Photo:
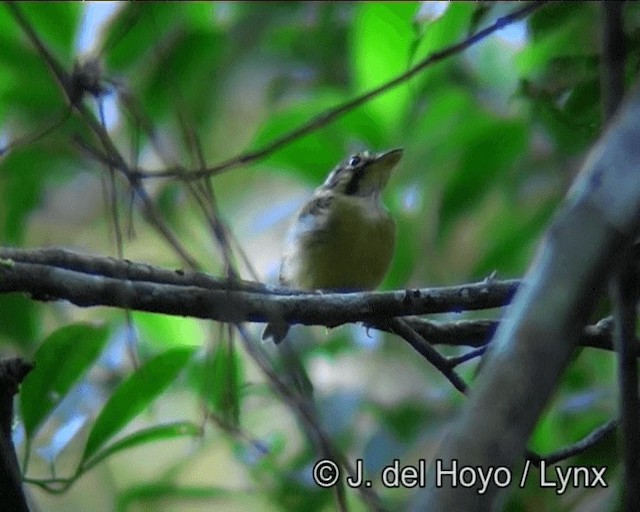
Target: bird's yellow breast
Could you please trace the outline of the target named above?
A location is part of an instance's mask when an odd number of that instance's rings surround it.
[[[395,223],[378,198],[358,198],[333,195],[331,207],[327,209],[326,217],[316,225],[305,226],[303,230],[295,226],[283,262],[281,277],[283,284],[303,289],[361,290],[376,288],[385,276],[393,255],[395,242]]]

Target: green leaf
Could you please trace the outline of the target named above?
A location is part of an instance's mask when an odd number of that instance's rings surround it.
[[[217,343],[211,362],[211,389],[204,392],[210,392],[211,399],[210,400],[215,411],[220,413],[231,425],[239,425],[240,407],[240,387],[242,383],[242,371],[241,360],[238,356],[234,345],[231,341],[230,343]]]
[[[195,350],[193,347],[181,347],[164,352],[148,361],[127,379],[121,383],[109,399],[97,419],[89,435],[82,459],[87,460],[93,456],[105,443],[151,403],[154,399],[158,397],[175,378],[188,362]]]
[[[422,22],[418,19],[415,26],[420,32],[412,43],[411,60],[411,66],[415,65],[431,55],[465,38],[471,25],[476,4],[468,2],[452,2],[442,17],[432,21]],[[437,89],[449,88],[451,84],[450,69],[458,65],[455,57],[439,63],[420,72],[419,76],[414,80],[412,88],[426,91],[427,98],[430,92]]]
[[[550,61],[557,57],[594,55],[599,53],[599,14],[596,5],[582,2],[561,2],[551,4],[537,12],[532,18],[529,23],[532,34],[531,42],[520,52],[517,58],[518,68],[521,77],[527,77],[535,73],[543,72]],[[581,44],[574,44],[579,40]]]
[[[0,296],[0,314],[4,320],[0,324],[0,338],[7,338],[20,346],[27,347],[31,345],[35,340],[38,315],[38,307],[34,301],[19,293],[13,293]]]
[[[20,401],[21,413],[27,437],[32,438],[40,426],[94,362],[102,351],[108,338],[109,330],[106,326],[98,327],[86,324],[75,324],[66,326],[52,333],[42,344],[35,355],[35,369],[27,377],[21,386]]]
[[[532,118],[544,125],[548,134],[553,141],[559,152],[571,155],[581,153],[594,141],[601,125],[601,114],[596,106],[599,88],[594,81],[575,87],[568,95],[562,92],[555,95],[532,86],[529,82],[523,81],[521,85],[521,94],[530,100]],[[562,102],[564,97],[564,109],[559,106]]]
[[[446,185],[441,208],[442,229],[446,230],[452,220],[475,205],[495,186],[498,179],[515,164],[516,160],[524,151],[528,138],[528,128],[520,121],[500,121],[496,119],[479,118],[475,126],[466,126],[458,135],[462,152],[458,167]]]
[[[421,232],[416,228],[415,223],[410,222],[403,215],[396,215],[396,223],[397,227],[396,238],[396,250],[389,270],[380,288],[383,289],[396,289],[405,285],[410,279],[417,261],[422,261],[419,257],[421,247],[419,241]]]
[[[199,319],[158,314],[140,311],[136,311],[132,313],[134,322],[140,333],[143,339],[162,349],[169,347],[182,346],[199,346],[204,335],[203,324]]]
[[[413,38],[412,23],[418,4],[404,3],[370,3],[364,2],[358,4],[353,23],[351,49],[351,64],[354,74],[353,78],[357,93],[366,92],[384,83],[406,71],[410,66],[410,49]],[[368,102],[365,108],[376,121],[392,131],[404,117],[410,95],[409,85],[405,83]]]
[[[408,400],[393,407],[384,408],[380,408],[379,413],[381,417],[381,421],[401,442],[412,442],[419,436],[425,425],[432,417],[432,412],[421,403],[414,401]]]
[[[500,216],[492,230],[488,233],[487,238],[489,244],[482,257],[474,266],[471,275],[477,278],[484,278],[492,272],[498,270],[501,277],[520,275],[526,269],[535,245],[552,215],[556,211],[557,201],[550,201],[544,205],[529,218],[521,218],[517,216],[508,216],[507,212]]]
[[[242,387],[244,380],[242,357],[239,357],[234,345],[227,340],[220,339],[215,345],[212,352],[204,359],[193,363],[189,369],[189,382],[216,415],[222,419],[230,426],[238,426],[241,407],[241,400],[243,393]]]
[[[81,465],[84,472],[103,460],[120,451],[155,441],[185,436],[192,437],[197,437],[202,435],[202,429],[198,426],[189,422],[176,422],[167,424],[153,426],[145,429],[140,430],[113,443],[103,450],[99,452],[89,461],[83,459]]]
[[[20,6],[32,27],[36,31],[47,47],[52,46],[51,50],[56,57],[63,60],[67,65],[71,65],[71,57],[73,53],[73,43],[75,38],[81,11],[86,7],[80,3],[46,2],[23,3]]]
[[[359,150],[363,146],[375,151],[399,145],[390,138],[386,130],[374,121],[366,110],[358,108],[340,117],[336,120],[311,133],[295,139],[263,159],[259,165],[282,171],[290,172],[316,187],[324,180],[329,171],[343,159],[350,151]],[[324,89],[316,92],[313,97],[274,114],[260,127],[251,145],[252,152],[261,149],[317,116],[349,99],[345,94],[332,90]]]
[[[532,40],[537,41],[543,39],[547,36],[556,32],[566,26],[579,17],[585,10],[585,4],[576,2],[556,2],[548,4],[544,9],[539,9],[529,17],[528,22]]]
[[[280,149],[263,160],[262,165],[293,171],[306,179],[311,183],[316,184],[321,181],[331,168],[344,158],[344,132],[336,127],[336,122],[295,140]],[[313,116],[339,104],[347,98],[343,94],[327,91],[317,95],[313,100],[305,101],[283,111],[271,115],[258,132],[251,146],[253,150],[261,148],[267,145],[313,118]]]
[[[37,205],[42,185],[42,163],[38,158],[42,158],[35,152],[12,152],[0,162],[0,179],[2,183],[0,187],[1,200],[0,213],[0,242],[13,245],[18,245],[22,242],[25,226],[29,220],[29,215]]]
[[[105,31],[104,42],[103,46],[107,52],[105,58],[108,69],[123,71],[146,62],[154,58],[154,50],[159,51],[158,48],[165,39],[169,31],[181,26],[183,10],[172,3],[129,3],[124,5],[112,19]]]
[[[189,98],[189,112],[197,122],[201,122],[211,115],[211,107],[217,96],[216,88],[222,39],[216,32],[208,31],[187,32],[175,38],[172,45],[164,49],[159,59],[150,60],[148,82],[145,86],[141,96],[146,111],[154,116],[166,111],[173,112],[176,108],[175,97]]]

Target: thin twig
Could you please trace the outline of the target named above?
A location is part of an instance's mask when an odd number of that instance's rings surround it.
[[[273,365],[269,360],[261,345],[253,340],[242,324],[237,324],[236,328],[241,336],[245,349],[267,377],[274,390],[296,415],[299,421],[303,424],[311,442],[320,452],[324,456],[344,466],[350,476],[357,477],[355,471],[346,458],[333,444],[330,438],[322,429],[312,402],[295,391],[285,383],[273,369]],[[378,511],[383,510],[379,497],[372,489],[366,486],[360,486],[359,490],[372,509]],[[336,491],[338,495],[338,502],[342,504],[344,489],[344,479],[339,479]]]
[[[450,357],[446,359],[447,363],[450,368],[454,368],[459,365],[469,361],[476,358],[480,357],[486,352],[486,347],[481,347],[461,355],[460,356]]]
[[[0,157],[13,150],[19,147],[29,145],[41,140],[60,127],[71,117],[71,109],[67,106],[58,119],[57,119],[47,126],[31,134],[27,134],[19,136],[11,141],[3,147],[0,147]]]
[[[460,376],[455,372],[449,364],[446,358],[439,353],[414,330],[405,322],[397,318],[392,318],[387,321],[393,332],[399,335],[424,357],[449,380],[458,391],[465,395],[467,386]]]
[[[539,455],[528,450],[526,458],[530,459],[535,466],[539,467],[542,461],[548,464],[554,464],[584,452],[598,443],[617,428],[620,420],[616,419],[610,421],[603,425],[595,429],[582,439],[576,443],[547,455]]]
[[[259,149],[237,155],[219,164],[203,169],[187,170],[181,166],[176,166],[168,169],[156,170],[134,169],[132,174],[139,179],[152,178],[167,178],[171,177],[184,179],[195,180],[224,172],[259,160],[296,140],[317,130],[377,96],[405,82],[422,71],[426,68],[457,54],[476,44],[495,32],[511,24],[524,18],[543,6],[546,1],[536,1],[528,4],[503,17],[499,18],[490,26],[465,39],[442,50],[432,54],[404,73],[395,78],[368,92],[322,113]],[[111,163],[116,166],[123,165],[118,160]],[[110,158],[107,154],[103,158]]]
[[[85,91],[78,87],[83,81],[77,79],[75,75],[66,71],[62,65],[49,50],[42,41],[29,22],[18,5],[11,2],[4,2],[17,22],[24,31],[41,56],[47,63],[63,90],[70,104],[77,111],[93,133],[99,140],[108,156],[108,166],[119,170],[125,175],[131,187],[142,202],[144,215],[147,221],[155,228],[187,265],[191,268],[200,268],[195,259],[187,252],[171,229],[167,225],[162,216],[142,185],[140,179],[134,175],[125,160],[112,141],[108,133],[82,101]],[[92,83],[100,80],[100,77],[92,77]],[[83,72],[81,67],[78,72]]]

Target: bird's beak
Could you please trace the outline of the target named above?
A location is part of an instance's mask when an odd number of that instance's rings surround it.
[[[385,151],[378,154],[372,166],[374,170],[374,174],[378,176],[378,189],[381,190],[385,187],[389,179],[392,170],[401,159],[403,152],[403,148],[397,148],[391,150]]]
[[[379,153],[376,158],[376,164],[380,164],[383,169],[391,170],[399,162],[403,154],[403,148],[396,148],[383,152]]]

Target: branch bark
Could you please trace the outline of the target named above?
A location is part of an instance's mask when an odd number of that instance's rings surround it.
[[[336,326],[348,322],[373,322],[395,316],[417,315],[501,307],[509,303],[519,284],[518,280],[488,281],[454,287],[431,288],[382,292],[338,293],[303,293],[293,290],[266,286],[259,283],[228,279],[216,279],[201,273],[189,271],[171,271],[111,258],[82,256],[58,249],[30,250],[0,248],[0,293],[17,292],[28,293],[38,300],[67,300],[78,306],[106,306],[183,316],[188,316],[232,323],[282,320],[295,324]]]
[[[640,88],[636,86],[606,132],[592,150],[580,174],[541,244],[536,258],[510,308],[509,316],[498,328],[483,370],[466,404],[436,456],[444,468],[451,468],[454,460],[459,467],[505,467],[512,471],[524,452],[527,441],[571,357],[583,328],[604,285],[620,263],[619,256],[640,233],[640,152]],[[427,488],[416,497],[412,510],[491,510],[501,496],[501,488],[490,484],[485,494],[480,495],[477,488],[436,487],[435,463],[427,476]]]
[[[17,512],[29,512],[27,501],[22,486],[22,481],[20,469],[12,441],[13,411],[13,397],[17,393],[19,385],[33,368],[32,364],[26,362],[19,358],[0,360],[0,495],[2,499],[3,510],[9,510]]]

